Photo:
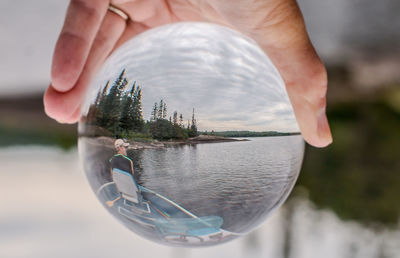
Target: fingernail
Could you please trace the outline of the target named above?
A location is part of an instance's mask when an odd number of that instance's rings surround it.
[[[320,141],[321,148],[322,147],[324,147],[332,143],[332,137],[328,121],[325,110],[325,108],[323,108],[319,111],[318,118],[318,134]]]
[[[58,123],[63,124],[68,123],[66,121],[58,119],[55,119]]]

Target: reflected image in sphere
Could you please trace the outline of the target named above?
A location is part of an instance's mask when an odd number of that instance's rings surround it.
[[[269,58],[254,41],[229,28],[203,23],[177,23],[156,28],[140,34],[123,45],[110,56],[99,71],[91,84],[81,111],[79,127],[79,150],[84,169],[91,187],[102,204],[114,217],[131,230],[146,238],[163,244],[179,246],[202,246],[219,244],[245,234],[259,225],[284,202],[294,185],[301,167],[304,149],[304,142],[299,129],[281,77]]]

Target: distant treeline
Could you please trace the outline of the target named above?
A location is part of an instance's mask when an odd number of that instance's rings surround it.
[[[206,135],[211,135],[227,137],[258,137],[277,136],[282,136],[299,135],[302,133],[298,132],[287,132],[267,131],[260,132],[246,131],[223,131],[217,132],[211,131],[213,132],[201,132],[201,134]]]
[[[181,113],[178,117],[178,112],[174,110],[173,117],[167,116],[167,105],[162,98],[159,103],[154,103],[153,109],[151,115],[150,120],[145,121],[143,117],[142,102],[142,91],[141,87],[136,85],[135,81],[130,87],[127,79],[125,76],[125,68],[111,86],[109,80],[101,92],[100,90],[94,102],[90,107],[86,119],[87,124],[98,127],[111,133],[114,137],[118,138],[139,139],[137,138],[148,139],[168,140],[171,139],[185,139],[189,137],[194,137],[198,135],[194,110],[193,108],[192,119],[187,121],[186,127],[184,124],[184,119]]]

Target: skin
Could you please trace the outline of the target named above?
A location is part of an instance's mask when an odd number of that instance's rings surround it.
[[[230,27],[254,39],[269,56],[278,69],[286,84],[288,94],[293,106],[296,118],[303,136],[308,143],[317,147],[325,147],[333,141],[325,112],[326,104],[327,76],[325,68],[312,45],[307,34],[302,14],[295,0],[236,0],[232,1],[220,0],[112,0],[111,3],[128,14],[130,18],[128,22],[124,21],[121,17],[107,10],[110,0],[71,0],[67,13],[64,25],[56,45],[54,53],[51,74],[51,83],[44,96],[45,111],[51,117],[62,123],[74,123],[78,121],[80,107],[89,82],[97,70],[116,47],[145,30],[165,24],[182,21],[198,21],[214,23]]]
[[[119,146],[117,153],[119,154],[123,154],[121,155],[127,156],[127,152],[126,147],[122,146],[120,148]]]
[[[117,154],[121,154],[125,156],[127,156],[127,151],[126,147],[122,146],[120,147],[118,147],[117,152]],[[133,163],[134,162],[130,161],[131,169],[131,174],[134,175]],[[111,174],[112,177],[112,168],[110,172]]]

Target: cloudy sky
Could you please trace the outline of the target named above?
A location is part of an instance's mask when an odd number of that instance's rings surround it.
[[[298,131],[297,124],[282,80],[278,72],[264,52],[251,40],[242,36],[238,33],[222,27],[206,24],[199,24],[187,23],[163,27],[144,33],[133,39],[116,51],[107,61],[96,77],[92,85],[88,99],[88,103],[93,102],[98,92],[109,80],[113,81],[118,76],[122,69],[126,68],[126,75],[132,85],[134,79],[143,88],[143,109],[145,119],[149,119],[153,104],[161,99],[165,101],[170,115],[176,110],[183,115],[185,120],[190,119],[194,107],[200,130],[240,130],[263,131],[275,130],[289,132]]]

